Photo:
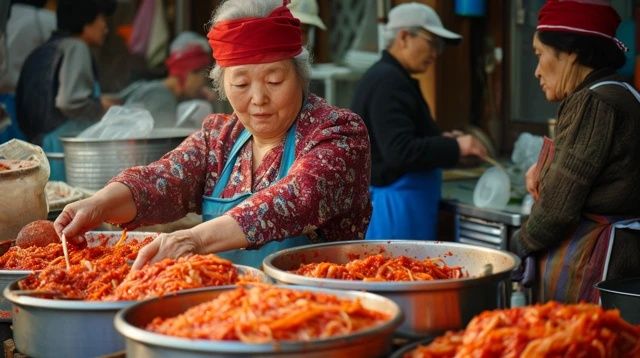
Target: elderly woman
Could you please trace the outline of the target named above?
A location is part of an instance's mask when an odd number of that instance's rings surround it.
[[[352,112],[330,106],[322,99],[308,93],[309,71],[308,54],[302,45],[299,21],[293,17],[281,0],[228,0],[217,9],[208,35],[216,65],[211,74],[221,95],[227,97],[234,111],[231,115],[215,114],[205,120],[201,129],[159,160],[147,166],[130,168],[112,179],[108,185],[90,198],[67,206],[55,223],[57,232],[72,238],[104,221],[120,224],[126,228],[175,220],[192,211],[201,211],[206,221],[190,229],[161,235],[141,250],[133,268],[168,257],[176,257],[191,253],[205,253],[235,250],[223,255],[237,263],[259,266],[265,255],[284,248],[311,242],[362,239],[368,222],[371,209],[368,193],[370,163],[367,131],[361,119]]]
[[[637,184],[640,173],[640,96],[630,85],[620,81],[614,71],[625,63],[624,45],[614,37],[620,18],[613,8],[606,3],[590,1],[548,1],[540,11],[539,22],[532,44],[539,63],[534,72],[548,101],[560,101],[555,143],[546,139],[538,161],[527,173],[527,187],[536,200],[529,218],[521,231],[512,238],[512,249],[523,257],[538,256],[541,297],[544,301],[552,299],[566,302],[587,301],[596,302],[599,295],[592,285],[604,278],[640,276],[640,238],[637,232],[619,229],[611,236],[613,228],[628,219],[640,217],[640,191]]]

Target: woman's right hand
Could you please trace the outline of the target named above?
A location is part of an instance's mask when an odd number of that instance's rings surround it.
[[[455,138],[457,141],[460,149],[460,153],[461,157],[469,156],[473,155],[482,158],[487,156],[487,150],[483,144],[476,138],[472,135],[466,134]]]
[[[128,187],[121,183],[115,182],[109,184],[105,187],[90,197],[67,205],[54,223],[54,227],[59,236],[64,234],[66,239],[77,244],[81,243],[84,239],[80,236],[87,231],[96,227],[106,221],[116,224],[127,223],[133,220],[137,216],[137,211],[132,194]]]
[[[537,168],[537,163],[534,163],[527,171],[525,176],[526,188],[531,195],[534,200],[537,201],[539,197],[539,184]]]
[[[100,225],[104,220],[104,214],[100,206],[95,197],[90,197],[85,199],[66,205],[63,210],[54,223],[54,228],[60,237],[63,233],[66,239],[72,243],[79,244],[83,241],[82,234]]]

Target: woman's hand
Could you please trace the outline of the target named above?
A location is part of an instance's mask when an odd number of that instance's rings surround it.
[[[106,221],[117,224],[130,222],[136,217],[137,211],[131,192],[126,185],[119,183],[111,183],[90,197],[67,205],[54,223],[54,228],[60,237],[63,233],[68,241],[78,244],[83,241],[82,234]]]
[[[189,229],[177,231],[169,234],[162,234],[140,250],[131,270],[139,269],[148,263],[154,263],[160,261],[165,258],[177,258],[189,254],[203,254],[244,248],[249,245],[244,233],[236,221],[231,216],[223,215],[212,220],[203,223]]]
[[[537,201],[539,197],[539,184],[537,168],[537,163],[534,163],[527,171],[525,176],[526,186],[527,191],[529,192],[534,200]]]
[[[165,258],[171,258],[175,259],[185,255],[202,253],[204,246],[201,239],[194,233],[192,229],[174,231],[173,233],[165,233],[161,234],[150,243],[143,247],[139,252],[137,257],[132,266],[132,270],[136,270],[142,268],[145,264],[158,262]]]
[[[104,220],[104,214],[96,197],[90,197],[85,199],[66,205],[63,210],[54,223],[55,230],[60,237],[63,233],[67,240],[76,244],[80,244],[83,240],[81,235],[90,230],[100,225]]]

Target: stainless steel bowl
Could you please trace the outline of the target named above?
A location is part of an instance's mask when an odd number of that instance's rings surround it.
[[[116,231],[106,231],[102,232],[96,231],[91,231],[84,234],[88,247],[93,247],[101,244],[100,238],[107,237],[108,239],[107,245],[114,245],[119,239],[122,232]],[[0,291],[4,291],[4,289],[12,283],[29,275],[34,271],[27,270],[0,270]],[[147,232],[137,232],[133,231],[127,233],[128,240],[142,240],[149,236],[155,236],[158,234]],[[11,303],[7,301],[5,297],[1,295],[0,300],[0,311],[11,311]]]
[[[277,282],[300,285],[338,289],[361,290],[376,293],[391,299],[401,307],[406,319],[397,331],[401,334],[410,337],[421,337],[439,334],[447,330],[463,328],[473,317],[482,311],[506,307],[509,297],[510,287],[510,273],[520,265],[520,258],[510,253],[489,248],[449,242],[368,240],[337,242],[303,246],[284,250],[267,256],[263,263],[263,270]],[[468,278],[425,281],[401,282],[373,282],[312,278],[291,273],[303,263],[322,262],[346,263],[352,260],[381,253],[390,256],[406,256],[420,259],[442,257],[447,265],[461,265],[469,274]]]
[[[66,180],[70,185],[91,190],[99,190],[113,177],[126,168],[139,165],[145,165],[157,160],[180,144],[193,130],[181,128],[172,129],[155,129],[149,138],[136,139],[106,140],[71,137],[61,137],[64,149],[64,159]]]
[[[618,309],[622,318],[632,324],[640,325],[640,277],[634,278],[612,279],[597,283],[595,286],[600,292],[601,302],[602,306],[607,309]]]
[[[121,301],[113,302],[47,299],[16,294],[19,289],[19,279],[32,273],[31,271],[6,271],[5,276],[0,276],[0,280],[8,280],[11,276],[16,277],[9,285],[3,288],[4,297],[13,317],[14,340],[18,351],[29,356],[38,357],[85,357],[101,355],[123,350],[125,346],[123,338],[113,328],[113,318],[119,310],[130,305],[136,301]],[[107,237],[107,245],[113,245],[119,240],[121,232],[113,231],[97,232],[86,232],[87,245],[91,247],[100,244],[103,237]],[[262,271],[248,266],[235,265],[240,274],[250,274],[267,283],[272,282]],[[127,240],[139,240],[158,234],[146,232],[128,232]]]
[[[123,337],[118,334],[114,328],[113,321],[114,317],[118,311],[138,301],[91,301],[46,299],[25,295],[15,294],[19,289],[19,280],[4,288],[4,295],[12,305],[13,327],[14,340],[18,351],[31,357],[92,357],[120,351],[125,348]],[[250,273],[256,276],[263,278],[263,282],[270,282],[269,278],[259,270],[249,266],[235,265],[240,273]],[[235,286],[219,286],[228,289]],[[170,297],[178,293],[173,293],[166,296]],[[192,290],[185,290],[181,292],[188,292]]]
[[[404,358],[405,355],[410,352],[422,345],[426,345],[430,344],[433,340],[435,338],[432,337],[428,338],[417,341],[412,342],[405,345],[393,352],[394,353],[389,356],[389,358]]]
[[[212,300],[229,288],[202,289],[150,300],[133,305],[117,314],[115,320],[115,327],[126,338],[126,355],[132,357],[161,357],[184,358],[207,357],[271,357],[340,358],[383,357],[388,354],[394,330],[402,319],[402,313],[395,303],[381,296],[363,292],[343,291],[296,286],[289,287],[296,290],[306,290],[336,295],[341,298],[353,299],[359,298],[365,307],[385,312],[392,318],[381,325],[346,336],[305,342],[279,342],[267,344],[251,344],[227,341],[196,340],[167,336],[142,329],[155,317],[173,317],[196,305]]]

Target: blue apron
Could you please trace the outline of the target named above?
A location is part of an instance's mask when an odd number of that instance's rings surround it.
[[[428,171],[407,173],[388,186],[371,186],[370,191],[373,209],[370,223],[364,239],[373,240],[400,239],[431,240],[437,240],[437,223],[442,181],[442,171],[438,169]]]
[[[203,220],[207,221],[223,215],[249,197],[254,193],[249,193],[239,194],[231,198],[220,198],[222,192],[228,182],[239,152],[244,145],[250,138],[251,134],[245,129],[236,140],[220,177],[213,189],[211,196],[203,196],[202,210]],[[311,243],[307,237],[301,236],[302,237],[287,238],[282,241],[272,241],[255,250],[247,250],[241,249],[218,253],[218,255],[227,259],[235,263],[255,267],[260,267],[264,258],[270,254],[287,248],[309,244]],[[276,180],[279,180],[285,176],[293,163],[295,158],[295,141],[296,123],[289,130],[285,140],[282,158],[279,172]]]

